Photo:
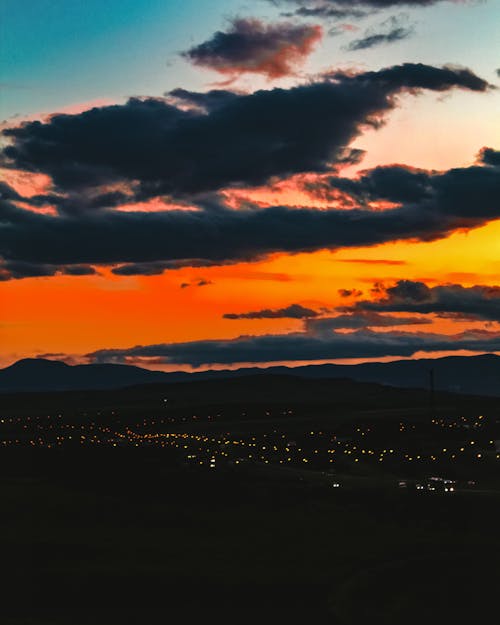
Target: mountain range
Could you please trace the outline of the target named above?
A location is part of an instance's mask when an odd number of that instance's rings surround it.
[[[5,393],[80,390],[118,389],[137,385],[235,378],[252,375],[292,375],[304,378],[340,378],[406,388],[429,388],[432,376],[436,390],[468,394],[500,396],[500,356],[487,354],[476,356],[455,356],[433,359],[402,360],[382,363],[374,362],[349,365],[326,364],[295,367],[278,366],[265,368],[249,367],[236,370],[211,370],[193,373],[153,371],[129,365],[103,364],[69,365],[60,361],[41,359],[24,359],[0,370],[0,391]]]

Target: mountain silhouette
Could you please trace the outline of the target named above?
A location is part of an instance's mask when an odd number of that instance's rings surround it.
[[[27,392],[77,390],[117,389],[136,385],[218,379],[227,379],[259,374],[291,375],[307,378],[346,378],[356,381],[377,383],[397,387],[428,388],[432,370],[436,390],[468,394],[500,396],[500,356],[487,354],[478,356],[454,356],[435,359],[402,360],[384,363],[374,362],[351,365],[339,365],[331,364],[288,367],[283,366],[263,368],[254,367],[217,371],[211,370],[193,373],[153,371],[129,365],[103,364],[69,365],[60,361],[41,359],[23,359],[6,368],[0,370],[0,392]]]

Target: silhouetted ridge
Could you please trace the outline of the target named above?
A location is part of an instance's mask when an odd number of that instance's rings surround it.
[[[428,388],[430,370],[434,373],[436,390],[447,391],[458,393],[500,396],[500,356],[492,354],[475,356],[453,356],[436,359],[402,360],[384,363],[374,362],[351,365],[338,365],[334,364],[312,365],[291,368],[282,366],[264,368],[252,367],[235,370],[207,371],[193,373],[152,371],[129,365],[107,364],[69,365],[63,362],[43,359],[23,359],[0,371],[0,392],[83,390],[116,389],[136,385],[220,379],[232,379],[256,375],[292,375],[303,378],[341,378],[407,388]]]

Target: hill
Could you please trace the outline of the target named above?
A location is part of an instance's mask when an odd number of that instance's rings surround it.
[[[237,378],[253,375],[291,375],[302,378],[348,379],[360,382],[368,382],[404,388],[429,388],[429,372],[433,370],[436,390],[467,394],[500,396],[500,356],[488,354],[468,357],[456,356],[434,359],[402,360],[385,363],[374,362],[351,365],[326,364],[297,367],[242,368],[234,371],[230,370],[217,371],[211,370],[194,373],[153,371],[129,365],[107,364],[69,365],[63,362],[43,359],[27,359],[21,360],[6,368],[0,370],[0,392],[6,393],[25,392],[50,392],[70,390],[92,390],[119,389],[134,385]]]
[[[0,370],[0,392],[18,392],[49,391],[121,388],[132,385],[166,381],[166,374],[127,365],[105,364],[79,365],[69,365],[63,362],[44,359],[23,359],[6,368]]]
[[[101,419],[114,421],[116,415],[125,420],[137,421],[146,416],[181,422],[204,423],[208,421],[221,422],[249,422],[261,421],[271,423],[300,420],[330,422],[363,413],[366,418],[392,417],[429,417],[429,392],[424,389],[407,389],[345,379],[311,378],[262,373],[232,378],[207,380],[191,379],[186,382],[175,382],[140,385],[119,389],[59,391],[54,392],[8,393],[0,394],[0,405],[5,415],[36,415],[63,414],[68,418],[92,418],[97,416]],[[497,397],[484,397],[439,391],[435,393],[433,411],[441,415],[456,414],[498,414],[500,401]]]

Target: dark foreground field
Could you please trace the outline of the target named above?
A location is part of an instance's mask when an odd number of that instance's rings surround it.
[[[497,591],[500,586],[499,499],[477,493],[446,495],[399,493],[395,491],[351,491],[251,474],[247,471],[190,472],[132,451],[100,457],[85,452],[27,457],[14,470],[5,470],[0,481],[0,538],[2,577],[0,611],[4,625],[146,625],[160,623],[262,623],[347,624],[482,623],[498,615]]]

